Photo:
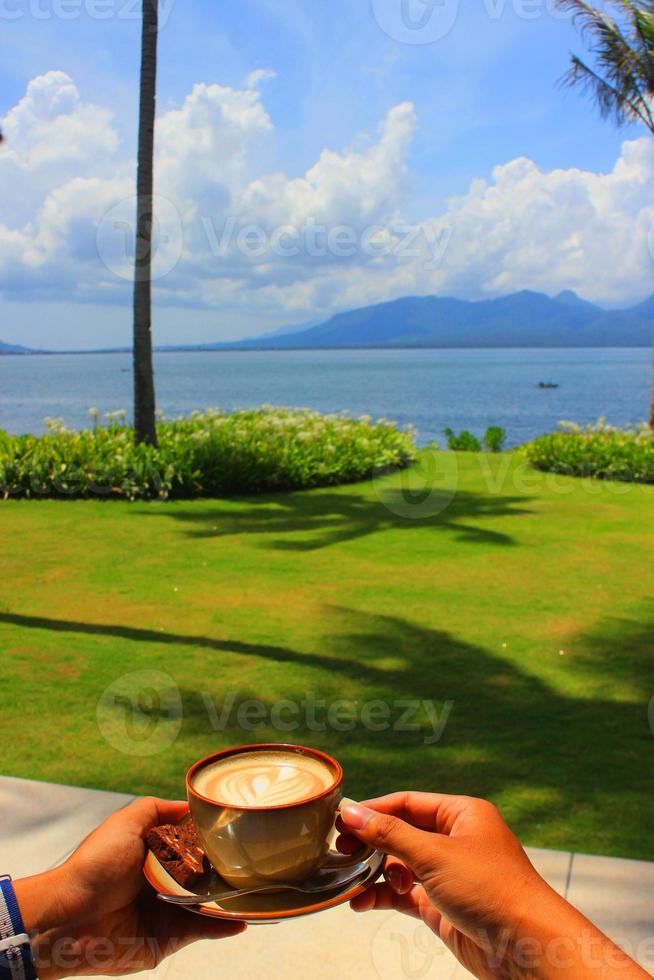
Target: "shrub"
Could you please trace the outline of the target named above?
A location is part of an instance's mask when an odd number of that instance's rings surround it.
[[[602,418],[596,425],[582,428],[572,423],[561,423],[561,431],[539,437],[524,447],[523,451],[531,464],[538,469],[576,476],[630,482],[654,483],[654,434],[648,425],[623,430],[608,426]]]
[[[0,494],[5,496],[84,498],[96,496],[129,499],[159,499],[246,494],[309,488],[361,480],[378,471],[409,466],[417,453],[412,429],[400,431],[395,424],[383,419],[373,423],[369,417],[353,419],[346,415],[323,415],[307,409],[297,410],[264,406],[259,409],[228,414],[216,409],[157,424],[159,448],[133,444],[133,430],[124,424],[124,413],[110,413],[110,425],[97,426],[97,411],[91,410],[95,429],[76,432],[66,429],[60,420],[46,420],[48,431],[44,436],[12,436],[0,431]]]
[[[487,429],[483,438],[484,447],[490,452],[496,453],[501,452],[504,448],[507,434],[505,429],[499,426],[492,426]]]
[[[480,452],[482,448],[481,443],[478,438],[466,430],[462,430],[458,435],[449,427],[442,430],[447,439],[447,445],[450,450],[461,451]]]

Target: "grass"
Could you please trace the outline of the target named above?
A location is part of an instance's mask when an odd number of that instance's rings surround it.
[[[152,503],[80,501],[8,501],[0,505],[3,582],[0,603],[0,644],[3,666],[2,738],[8,774],[125,791],[182,796],[184,771],[191,762],[218,747],[252,741],[287,740],[317,745],[336,755],[345,766],[347,795],[357,797],[407,787],[492,797],[527,844],[653,859],[654,735],[648,723],[648,702],[654,691],[654,487],[584,481],[530,470],[518,455],[441,454],[432,458],[435,491],[421,495],[426,465],[370,483],[284,495],[235,500]],[[102,736],[95,712],[105,689],[124,674],[142,670],[166,672],[179,686],[183,715],[179,736],[155,755],[124,754]],[[425,744],[434,731],[424,707],[417,715],[420,731],[372,730],[359,722],[362,703],[385,701],[396,723],[409,702],[433,702],[438,715],[449,701],[450,713],[439,742]],[[134,724],[137,747],[152,728],[164,736],[176,730],[157,699],[143,692]],[[358,702],[359,721],[352,730],[315,730],[336,699]],[[281,698],[304,702],[302,726],[286,733],[270,723],[270,712]],[[126,718],[121,703],[102,701],[102,719],[116,734]],[[266,716],[259,731],[243,731],[243,711]]]

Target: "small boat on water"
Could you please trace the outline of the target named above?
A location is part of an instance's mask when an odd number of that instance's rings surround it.
[[[559,389],[559,383],[545,382],[540,381],[537,386],[540,389]]]

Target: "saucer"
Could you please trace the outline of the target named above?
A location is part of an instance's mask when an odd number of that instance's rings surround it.
[[[313,914],[348,902],[376,880],[381,873],[384,855],[378,851],[364,862],[353,860],[351,868],[355,874],[357,863],[361,868],[361,876],[331,891],[317,893],[283,892],[248,895],[186,908],[191,912],[215,918],[244,921],[253,924],[268,924],[291,918]],[[214,871],[205,876],[202,888],[198,891],[189,891],[177,883],[164,868],[152,851],[148,850],[143,870],[145,877],[153,888],[162,894],[177,895],[187,895],[208,893],[230,888]],[[346,866],[338,866],[344,870]]]

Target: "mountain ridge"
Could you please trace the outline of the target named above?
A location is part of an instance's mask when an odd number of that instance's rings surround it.
[[[647,347],[652,345],[652,322],[654,318],[654,295],[633,306],[620,310],[607,310],[580,297],[570,289],[553,296],[531,290],[522,290],[495,298],[470,301],[447,296],[410,296],[338,313],[322,322],[295,328],[280,328],[272,333],[236,341],[161,345],[155,347],[156,352],[234,350],[347,349],[384,348],[468,348]],[[73,353],[110,353],[129,352],[129,347],[103,348],[93,351],[38,351],[0,341],[0,354]]]
[[[376,347],[432,347],[439,348],[621,346],[649,346],[652,341],[652,319],[654,315],[654,295],[635,306],[622,310],[606,310],[567,290],[554,297],[530,290],[522,290],[499,298],[470,301],[451,297],[411,296],[336,314],[324,322],[298,332],[212,345],[216,349],[275,349],[341,347],[345,348]]]
[[[5,342],[0,339],[0,355],[7,354],[24,354],[33,353],[30,349],[22,346]]]

